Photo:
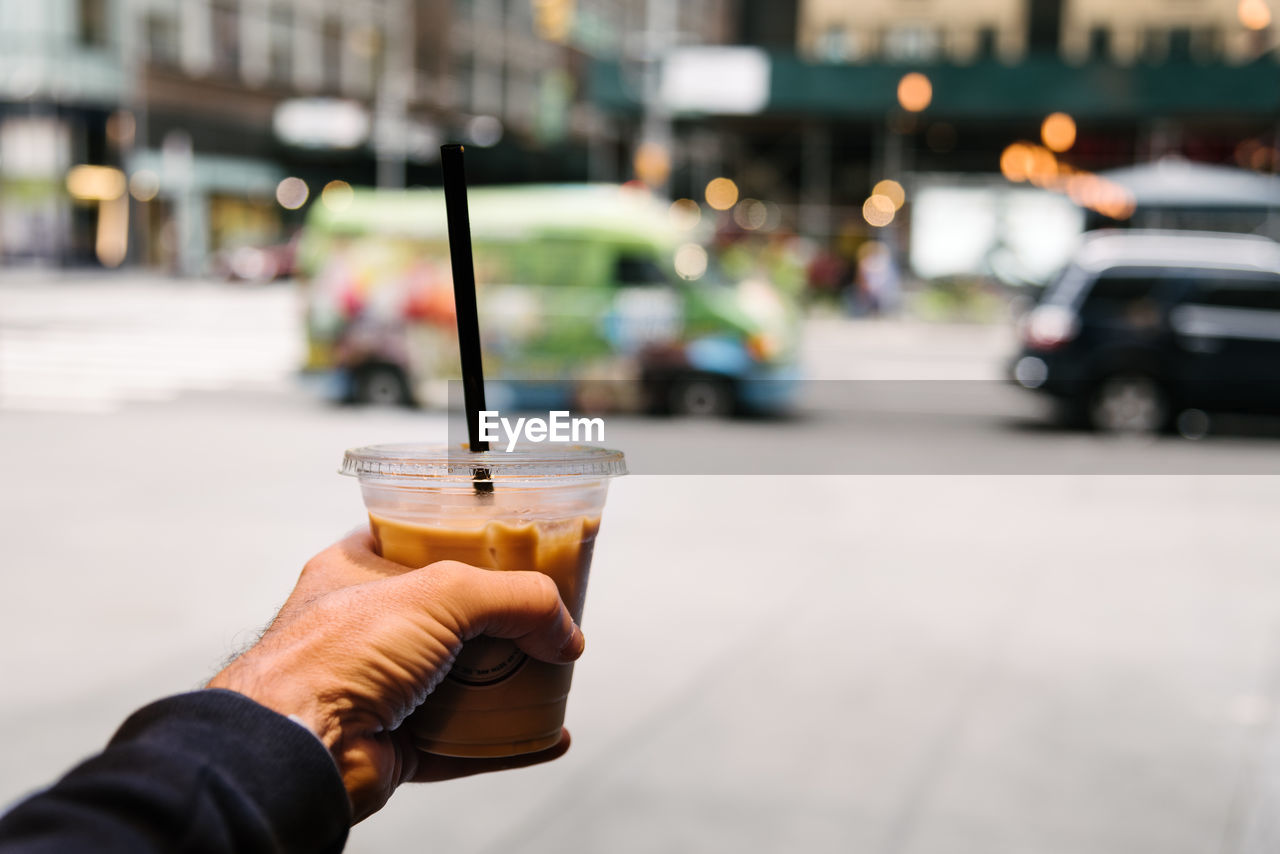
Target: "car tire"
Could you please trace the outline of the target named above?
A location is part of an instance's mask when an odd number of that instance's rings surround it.
[[[412,398],[404,372],[398,366],[387,364],[375,364],[362,367],[356,374],[353,398],[356,403],[378,406],[407,406],[412,404]]]
[[[1099,432],[1136,435],[1152,434],[1164,430],[1168,425],[1170,411],[1168,395],[1158,381],[1149,375],[1136,373],[1120,373],[1106,377],[1096,385],[1090,397],[1088,409],[1090,424]]]
[[[673,414],[704,418],[728,417],[736,410],[736,394],[732,382],[722,377],[707,375],[696,375],[675,380],[669,387],[668,396],[668,408]]]

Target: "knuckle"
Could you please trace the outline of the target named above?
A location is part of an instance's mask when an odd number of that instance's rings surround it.
[[[441,560],[428,565],[424,568],[442,577],[447,577],[454,578],[474,572],[475,568],[467,564],[453,560]]]
[[[547,575],[537,572],[522,572],[523,582],[527,587],[527,595],[539,615],[551,620],[559,617],[562,608],[562,604],[558,589],[554,581]]]
[[[475,584],[474,575],[475,569],[467,564],[449,560],[429,564],[416,573],[428,586],[442,596],[456,596],[465,594]]]
[[[423,595],[423,604],[434,617],[459,630],[469,623],[468,615],[477,596],[477,569],[458,561],[438,561],[408,574],[411,583],[416,584]]]

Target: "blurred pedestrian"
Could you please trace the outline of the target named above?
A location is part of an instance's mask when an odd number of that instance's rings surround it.
[[[881,241],[868,241],[858,249],[857,284],[857,301],[859,305],[859,315],[877,315],[896,312],[901,300],[900,274],[889,247]]]
[[[450,561],[410,570],[377,556],[368,531],[354,533],[308,561],[292,594],[261,639],[198,691],[161,700],[131,715],[102,752],[0,818],[0,853],[147,852],[299,852],[338,852],[344,846],[349,826],[379,810],[399,785],[412,781],[436,781],[546,762],[564,754],[570,744],[567,731],[556,746],[540,753],[501,759],[458,759],[421,753],[402,725],[446,675],[464,641],[481,634],[511,639],[530,657],[565,664],[581,655],[585,643],[550,578],[535,572],[493,572]]]

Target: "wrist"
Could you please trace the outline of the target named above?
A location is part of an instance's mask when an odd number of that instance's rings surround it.
[[[206,687],[232,691],[247,697],[260,705],[286,717],[308,730],[333,754],[342,737],[340,717],[314,694],[298,690],[290,684],[291,680],[276,680],[237,660],[213,678]]]

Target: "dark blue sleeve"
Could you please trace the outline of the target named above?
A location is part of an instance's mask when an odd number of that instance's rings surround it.
[[[343,850],[351,818],[349,802],[335,763],[324,746],[301,726],[235,692],[207,689],[162,700],[137,711],[121,727],[102,753],[84,762],[50,788],[21,803],[0,819],[0,854],[50,854],[183,852],[187,854],[274,854],[278,852],[326,854]]]

